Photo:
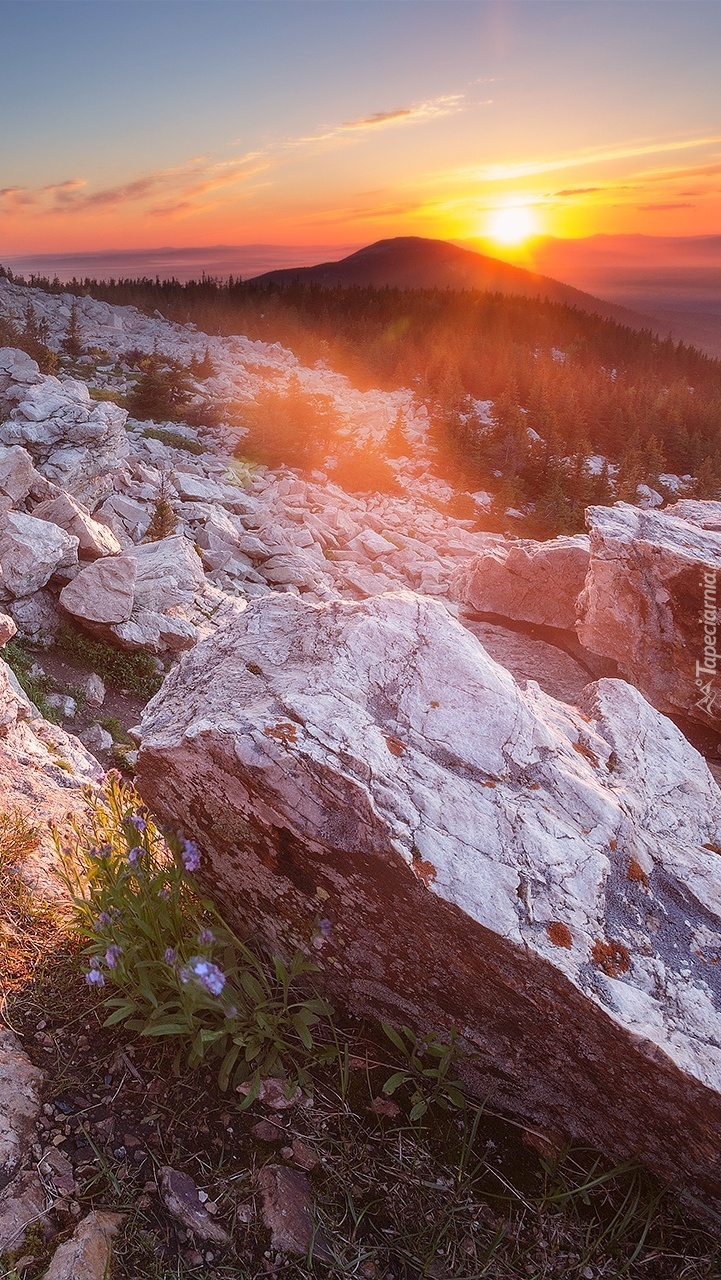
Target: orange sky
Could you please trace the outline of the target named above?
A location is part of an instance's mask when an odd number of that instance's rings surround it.
[[[499,210],[523,208],[531,230],[560,237],[640,231],[653,235],[703,235],[721,232],[721,94],[717,52],[721,44],[721,5],[668,1],[506,3],[445,0],[324,3],[225,4],[210,0],[158,3],[11,2],[3,5],[6,37],[18,55],[6,63],[0,85],[0,110],[6,123],[0,159],[0,260],[15,254],[221,243],[363,244],[387,235],[417,234],[465,241],[486,235]]]

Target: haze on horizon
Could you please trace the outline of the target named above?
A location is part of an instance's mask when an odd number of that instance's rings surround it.
[[[409,0],[277,0],[273,3],[173,0],[152,4],[130,0],[4,0],[2,11],[6,57],[0,89],[4,123],[0,180],[0,262],[21,256],[220,245],[295,246],[298,261],[338,255],[385,236],[418,235],[457,240],[515,255],[503,229],[560,238],[641,233],[661,237],[711,236],[721,228],[721,78],[718,74],[721,8],[717,3],[602,2]]]

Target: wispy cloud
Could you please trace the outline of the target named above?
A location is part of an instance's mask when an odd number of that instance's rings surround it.
[[[185,165],[156,171],[126,182],[90,191],[86,179],[71,179],[35,188],[9,187],[0,190],[0,209],[10,213],[24,207],[43,215],[58,215],[111,212],[134,205],[146,205],[150,214],[170,217],[194,211],[202,200],[216,192],[241,185],[268,167],[261,152],[250,152],[233,160],[216,162],[199,157]]]
[[[641,141],[631,144],[580,150],[562,155],[507,164],[494,164],[463,170],[465,176],[488,182],[498,182],[595,164],[643,157],[650,155],[695,149],[721,143],[721,134],[697,138]]]
[[[339,139],[352,135],[400,125],[417,124],[457,113],[463,109],[466,104],[466,94],[445,95],[407,106],[379,112],[330,126],[319,133],[301,136],[287,141],[285,145],[293,147]]]
[[[693,202],[685,201],[670,201],[668,202],[660,202],[643,204],[636,207],[641,211],[663,211],[696,207]]]

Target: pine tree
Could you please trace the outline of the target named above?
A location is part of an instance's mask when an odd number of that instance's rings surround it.
[[[83,354],[83,345],[80,336],[77,301],[72,303],[67,329],[61,344],[63,349],[72,359],[76,359]]]

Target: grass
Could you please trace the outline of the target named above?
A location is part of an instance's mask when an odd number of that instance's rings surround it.
[[[167,429],[159,428],[146,428],[143,432],[144,437],[157,440],[170,447],[176,448],[195,455],[199,455],[205,453],[205,447],[198,441],[187,437],[182,433]]]
[[[117,717],[109,716],[99,721],[101,727],[105,729],[111,736],[115,745],[124,746],[132,748],[136,746],[135,740],[126,731]]]
[[[90,667],[109,685],[115,688],[128,691],[146,700],[154,695],[161,686],[163,677],[151,655],[144,651],[134,652],[124,652],[104,642],[90,638],[78,629],[67,624],[60,627],[56,643],[59,650]]]
[[[176,1047],[120,1026],[105,1026],[102,1000],[81,981],[84,944],[74,925],[32,902],[18,872],[23,858],[35,848],[37,832],[18,812],[0,819],[0,968],[6,981],[8,1022],[24,1033],[25,1044],[47,1073],[45,1136],[74,1162],[79,1209],[110,1208],[127,1214],[115,1248],[115,1280],[251,1280],[269,1274],[300,1280],[323,1276],[331,1280],[422,1280],[719,1280],[721,1255],[713,1238],[687,1215],[679,1200],[631,1160],[613,1167],[593,1150],[552,1147],[546,1138],[468,1098],[455,1105],[454,1050],[431,1052],[429,1043],[336,1015],[331,1030],[333,1057],[314,1071],[312,1106],[304,1102],[277,1113],[256,1102],[244,1109],[242,1095],[219,1089],[214,1067],[203,1060],[193,1072],[175,1060]],[[267,1162],[300,1163],[309,1169],[315,1224],[330,1250],[331,1260],[314,1261],[312,1244],[306,1257],[273,1256],[262,1220],[256,1173]],[[156,1171],[167,1163],[190,1174],[235,1236],[231,1249],[203,1245],[181,1231],[165,1210],[156,1188]],[[71,1231],[75,1219],[61,1207],[55,1214],[60,1240]],[[48,1260],[40,1249],[24,1280],[39,1280]],[[280,1136],[253,1133],[260,1117],[272,1122]],[[420,1115],[414,1100],[422,1084],[429,1104]],[[9,1277],[13,1258],[5,1258],[0,1278]]]
[[[60,723],[62,718],[59,711],[47,703],[47,696],[55,689],[55,683],[50,675],[35,676],[30,673],[35,660],[20,640],[14,637],[5,646],[1,655],[15,675],[22,689],[46,720],[55,724]]]

